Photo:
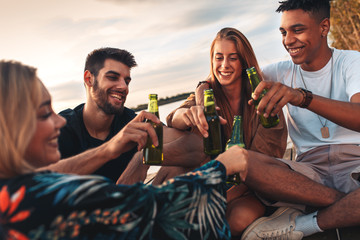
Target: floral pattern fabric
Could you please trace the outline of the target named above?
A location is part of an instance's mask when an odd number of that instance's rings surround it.
[[[48,171],[22,175],[15,178],[0,180],[0,225],[6,239],[230,239],[230,230],[225,218],[226,197],[225,168],[220,162],[214,160],[199,168],[186,174],[175,178],[160,186],[145,185],[141,183],[130,185],[116,185],[109,180],[100,176],[91,175],[87,176],[61,174]]]

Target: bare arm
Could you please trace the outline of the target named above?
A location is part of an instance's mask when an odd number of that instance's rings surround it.
[[[352,95],[350,102],[346,102],[329,99],[317,95],[313,95],[313,99],[307,109],[339,125],[355,131],[360,131],[360,93]],[[264,116],[275,115],[280,111],[285,104],[289,103],[295,106],[299,106],[303,99],[303,95],[297,90],[289,87],[280,83],[268,82],[261,82],[254,92],[254,99],[257,99],[260,93],[264,88],[269,90],[260,102],[258,108],[258,114],[264,113]]]
[[[195,95],[191,94],[183,104],[172,114],[170,126],[180,129],[184,130],[190,127],[198,127],[201,134],[206,135],[208,126],[206,122],[205,117],[203,113],[204,97],[204,90],[209,89],[209,84],[203,80],[198,86],[195,91]]]
[[[164,144],[163,148],[164,154],[164,159],[163,166],[179,166],[192,169],[200,166],[205,162],[209,160],[207,156],[203,151],[203,147],[202,138],[197,134],[186,131],[182,131],[164,126]],[[141,151],[137,152],[127,166],[127,167],[118,180],[116,184],[133,184],[137,182],[143,182],[146,177],[149,166],[142,163],[143,156]]]
[[[60,160],[56,163],[47,166],[42,168],[37,169],[38,171],[47,170],[64,173],[78,174],[82,175],[91,174],[94,172],[111,159],[109,155],[105,150],[105,148],[102,144],[101,146],[86,151],[75,156]]]
[[[202,136],[196,133],[187,131],[181,131],[174,128],[164,127],[164,159],[163,166],[180,166],[188,168],[198,167],[207,160],[207,155],[204,153]]]
[[[144,165],[142,162],[143,156],[143,152],[139,150],[133,157],[126,168],[117,181],[117,184],[124,184],[129,185],[133,184],[137,182],[143,182],[147,176],[147,172],[150,166],[148,165]]]
[[[50,170],[64,173],[87,174],[91,174],[104,164],[109,161],[119,156],[123,153],[128,151],[137,145],[138,150],[142,149],[146,144],[148,133],[156,146],[158,143],[157,137],[155,131],[150,123],[142,122],[146,119],[150,119],[154,122],[160,122],[158,118],[154,115],[143,111],[130,122],[117,134],[111,139],[100,146],[86,151],[82,153],[66,159],[61,160],[56,163],[40,169],[38,170]]]
[[[172,113],[169,126],[179,129],[184,130],[190,128],[195,128],[199,131],[202,136],[207,137],[208,135],[208,125],[204,113],[204,109],[203,105],[204,101],[204,95],[203,93],[205,89],[209,89],[209,85],[206,83],[202,83],[197,87],[195,91],[195,95],[190,95],[186,102]],[[220,116],[220,124],[226,124],[226,120]],[[216,108],[219,110],[219,107]]]
[[[226,175],[231,175],[237,173],[239,173],[241,179],[244,181],[246,180],[248,169],[248,161],[249,157],[248,155],[248,151],[238,146],[233,146],[223,153],[219,155],[216,159],[217,160],[224,164],[224,165],[226,169]]]
[[[360,93],[356,93],[358,94],[353,95],[350,102],[345,102],[333,100],[319,96],[315,95],[314,96],[312,101],[308,108],[310,110],[322,116],[339,125],[355,131],[360,132]]]

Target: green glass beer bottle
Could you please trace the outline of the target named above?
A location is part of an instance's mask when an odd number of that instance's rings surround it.
[[[204,152],[209,155],[217,155],[221,153],[222,151],[222,142],[221,135],[220,120],[215,108],[215,104],[213,90],[211,89],[207,89],[205,90],[204,91],[204,112],[208,126],[208,134],[209,134],[207,138],[203,138],[204,146]]]
[[[254,92],[254,91],[260,82],[260,79],[256,71],[255,67],[251,67],[251,68],[246,69],[250,83],[252,88],[252,92]],[[270,116],[267,118],[266,118],[262,115],[260,115],[260,121],[264,128],[270,128],[275,126],[278,124],[280,120],[278,115],[274,116]],[[268,90],[264,89],[257,100],[254,100],[255,108],[257,108],[259,103],[262,98],[267,92],[267,91]]]
[[[153,145],[151,138],[148,136],[146,145],[144,149],[143,150],[143,164],[152,165],[161,165],[163,161],[163,128],[162,123],[160,123],[156,124],[149,120],[146,120],[152,124],[156,132],[159,144],[157,147]],[[155,114],[159,119],[159,116],[157,94],[150,94],[149,97],[148,112]]]
[[[243,132],[242,117],[238,115],[235,115],[234,117],[232,131],[231,137],[227,142],[226,144],[225,151],[231,147],[235,145],[237,145],[243,148],[245,148],[245,144],[243,138]],[[238,173],[237,173],[227,177],[227,179],[226,183],[236,185],[238,185],[242,182]]]

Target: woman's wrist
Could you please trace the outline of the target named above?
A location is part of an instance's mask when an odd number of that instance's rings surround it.
[[[207,81],[200,81],[197,86],[196,88],[197,88],[203,84],[208,84],[206,85],[210,86],[210,83]]]

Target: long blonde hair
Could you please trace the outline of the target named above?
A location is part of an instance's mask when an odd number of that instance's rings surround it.
[[[32,67],[24,65],[19,62],[2,60],[0,63],[0,136],[0,178],[6,178],[16,176],[33,170],[34,168],[27,163],[24,158],[26,150],[33,135],[36,129],[36,111],[40,103],[42,95],[40,81],[36,74],[36,69]]]
[[[224,135],[227,140],[231,134],[232,122],[234,114],[232,110],[229,102],[218,80],[214,74],[213,69],[213,64],[214,48],[217,41],[222,40],[229,40],[234,42],[241,64],[242,68],[241,81],[239,81],[242,90],[241,95],[241,107],[240,111],[243,116],[244,123],[245,139],[251,140],[247,137],[246,137],[250,122],[249,118],[254,114],[254,110],[253,106],[249,106],[247,103],[251,98],[251,86],[247,77],[246,68],[255,67],[258,73],[260,73],[259,66],[254,52],[251,45],[245,36],[238,30],[234,28],[222,28],[217,34],[211,45],[210,54],[210,62],[211,66],[210,71],[210,85],[213,90],[214,88],[214,93],[216,100],[218,106],[220,106],[220,114],[227,119],[227,123],[224,129]]]

